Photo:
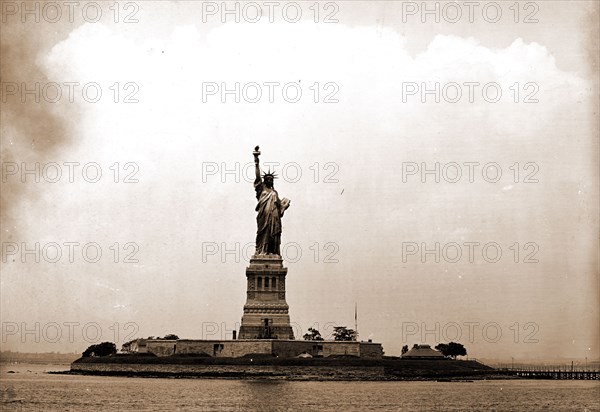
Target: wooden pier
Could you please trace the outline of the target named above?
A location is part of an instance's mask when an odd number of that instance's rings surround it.
[[[510,368],[498,369],[499,373],[504,375],[517,376],[522,378],[533,379],[564,380],[600,380],[600,371],[592,370],[575,369],[566,367],[562,368],[542,367],[523,367],[521,368]]]

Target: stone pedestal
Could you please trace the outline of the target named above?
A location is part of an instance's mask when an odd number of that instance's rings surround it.
[[[290,324],[289,309],[285,296],[285,279],[287,272],[287,268],[283,267],[282,258],[277,255],[254,255],[250,261],[250,265],[246,268],[247,286],[247,300],[245,305],[238,339],[294,339],[293,331]]]

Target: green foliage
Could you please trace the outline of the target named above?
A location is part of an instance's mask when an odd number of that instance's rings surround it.
[[[146,339],[151,340],[177,340],[179,339],[178,335],[172,334],[168,334],[163,337],[162,338],[158,336],[150,336]]]
[[[82,357],[89,357],[108,356],[116,354],[117,350],[115,344],[111,342],[102,342],[102,343],[89,346],[82,354]]]
[[[455,359],[459,356],[466,356],[467,354],[466,348],[460,343],[451,342],[447,344],[443,343],[438,344],[435,349],[441,352],[445,356],[451,357]]]
[[[319,331],[313,328],[309,328],[307,333],[303,335],[303,339],[309,341],[322,341],[324,340],[321,335]]]
[[[347,328],[344,326],[336,326],[338,327],[334,327],[334,333],[333,331],[334,340],[337,341],[354,341],[356,340],[357,332],[352,329]]]

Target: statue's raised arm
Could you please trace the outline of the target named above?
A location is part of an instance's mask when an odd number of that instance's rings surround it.
[[[257,183],[261,183],[262,181],[260,173],[259,161],[259,157],[261,153],[259,150],[259,146],[256,146],[253,153],[254,157],[255,167],[255,176],[256,176],[254,184],[257,185]]]

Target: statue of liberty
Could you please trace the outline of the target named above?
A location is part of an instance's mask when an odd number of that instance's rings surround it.
[[[290,204],[290,200],[286,198],[280,200],[277,192],[273,186],[276,175],[270,171],[261,176],[259,164],[259,146],[256,146],[254,151],[255,171],[256,177],[254,185],[258,202],[255,210],[258,212],[257,217],[257,225],[256,248],[255,255],[270,255],[268,254],[280,255],[281,232],[282,232],[281,218]]]

